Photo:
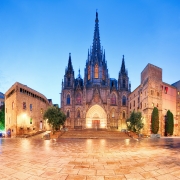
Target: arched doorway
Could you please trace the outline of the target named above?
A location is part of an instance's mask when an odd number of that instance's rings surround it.
[[[107,115],[105,111],[102,107],[98,105],[95,105],[93,106],[87,111],[86,116],[86,128],[96,128],[94,129],[101,128],[106,128],[107,126]]]

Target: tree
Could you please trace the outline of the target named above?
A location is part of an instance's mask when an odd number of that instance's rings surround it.
[[[168,135],[172,135],[174,130],[174,118],[172,112],[169,110],[168,110],[166,115],[165,124],[165,134]]]
[[[153,112],[152,110],[151,123],[151,129],[153,134],[157,134],[159,130],[159,113],[157,107],[154,107]]]
[[[1,106],[0,115],[0,130],[4,130],[5,126],[5,106],[3,106],[5,105]]]
[[[60,110],[58,107],[52,106],[48,108],[45,112],[43,116],[43,119],[46,119],[44,120],[49,119],[47,120],[48,124],[49,124],[52,126],[53,134],[56,129],[59,129],[60,125],[64,125],[64,123],[66,119],[66,115],[61,111]]]
[[[141,112],[137,112],[133,111],[131,114],[130,118],[126,120],[127,125],[127,129],[134,132],[138,132],[139,134],[140,130],[144,127],[144,125],[142,121],[142,116]]]

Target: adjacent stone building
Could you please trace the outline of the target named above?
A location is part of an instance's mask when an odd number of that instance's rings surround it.
[[[165,131],[165,119],[167,111],[169,110],[173,113],[174,117],[174,135],[180,135],[178,128],[178,117],[177,115],[179,111],[179,107],[177,110],[177,105],[179,101],[179,97],[180,99],[179,90],[174,86],[178,84],[170,85],[162,81],[162,69],[154,65],[150,64],[149,63],[141,73],[141,83],[129,96],[129,109],[130,113],[133,111],[138,111],[142,112],[143,121],[144,123],[144,127],[142,131],[145,134],[151,134],[151,119],[152,111],[154,107],[157,107],[159,111],[159,134],[164,135]]]
[[[49,128],[48,124],[43,119],[43,113],[50,105],[49,101],[48,100],[45,96],[38,92],[25,85],[24,85],[17,82],[5,93],[5,127],[6,131],[10,130],[11,134],[11,136],[14,136],[23,134],[27,134],[41,130]]]
[[[105,55],[105,50],[101,47],[99,30],[99,26],[98,13],[96,12],[95,26],[93,42],[92,48],[88,52],[84,73],[84,78],[83,80],[80,74],[80,70],[77,78],[74,77],[74,71],[71,58],[71,54],[69,54],[68,66],[65,71],[64,80],[62,83],[61,104],[61,108],[67,116],[66,125],[71,128],[79,129],[90,128],[103,128],[122,129],[126,128],[125,120],[128,115],[128,96],[130,92],[130,85],[129,80],[128,73],[125,67],[125,61],[123,56],[118,78],[118,79],[109,77],[106,58]]]

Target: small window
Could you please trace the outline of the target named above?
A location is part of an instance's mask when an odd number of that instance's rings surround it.
[[[140,98],[138,96],[138,104],[140,102]]]
[[[14,100],[12,103],[12,111],[14,108]]]
[[[43,108],[41,108],[41,114],[43,114]]]
[[[131,108],[131,102],[130,104],[130,110]]]
[[[32,104],[30,104],[30,111],[32,111]]]
[[[23,102],[23,109],[26,109],[26,102]]]
[[[157,102],[157,106],[158,108],[158,104]]]
[[[157,92],[157,96],[159,96],[159,92]]]
[[[135,106],[135,99],[134,101],[134,108]]]
[[[165,87],[164,92],[166,95],[168,91],[168,87]]]
[[[145,102],[145,106],[146,108],[146,104]]]
[[[154,91],[152,89],[151,91],[151,95],[154,95]]]
[[[141,95],[142,97],[142,93],[141,91]]]

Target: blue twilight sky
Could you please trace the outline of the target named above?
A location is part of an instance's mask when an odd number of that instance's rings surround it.
[[[66,65],[67,67],[69,53],[71,53],[73,66],[75,73],[75,78],[78,74],[78,69],[80,68],[82,77],[84,77],[84,70],[88,49],[92,45],[96,10],[98,8],[101,45],[105,48],[108,68],[110,77],[117,79],[121,64],[123,53],[125,56],[125,64],[129,73],[129,77],[133,91],[140,83],[140,73],[149,62],[163,69],[163,81],[170,84],[180,80],[180,0],[80,0],[0,0],[0,92],[5,93],[15,82],[19,82],[28,86],[43,94],[48,98],[52,98],[53,103],[60,104],[61,83],[64,76]]]

